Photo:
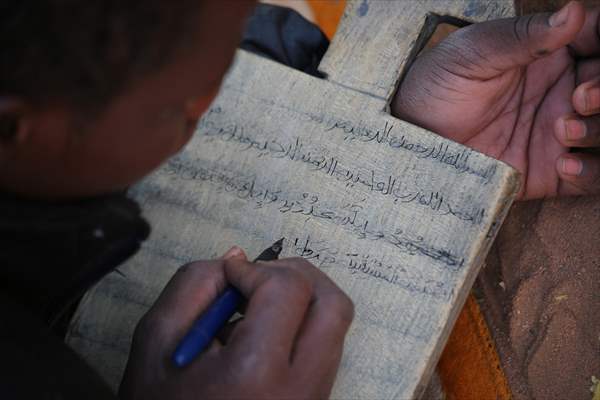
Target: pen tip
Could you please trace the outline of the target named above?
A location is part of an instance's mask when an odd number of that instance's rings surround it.
[[[274,252],[278,254],[281,252],[285,238],[281,238],[281,239],[274,243],[271,248]]]

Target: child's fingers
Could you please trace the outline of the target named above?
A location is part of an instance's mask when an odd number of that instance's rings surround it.
[[[227,280],[241,292],[248,301],[244,319],[233,332],[228,345],[231,352],[239,356],[251,354],[257,355],[257,359],[267,360],[280,362],[289,360],[296,335],[311,301],[313,289],[313,283],[308,275],[302,271],[284,267],[278,268],[271,268],[264,265],[233,259],[225,262],[225,271]],[[280,266],[281,260],[272,262]]]
[[[234,259],[247,260],[247,257],[245,253],[241,248],[237,246],[233,246],[222,256],[218,258],[222,260]]]
[[[496,20],[471,25],[458,31],[450,37],[450,44],[455,50],[450,53],[461,58],[459,65],[467,64],[471,66],[465,73],[474,78],[483,79],[490,79],[503,72],[519,66],[527,65],[536,60],[572,42],[583,25],[585,17],[585,10],[579,2],[571,2],[555,13],[541,13],[519,17]]]
[[[597,77],[581,84],[576,88],[572,96],[572,101],[574,109],[581,115],[587,116],[600,113],[600,77]]]
[[[562,181],[561,186],[560,193],[564,195],[576,195],[595,194],[600,193],[600,157],[591,154],[583,153],[566,153],[557,160],[556,167],[558,173]]]
[[[298,336],[292,362],[299,376],[305,376],[312,371],[315,375],[320,377],[327,384],[331,384],[335,378],[335,373],[339,364],[343,351],[344,338],[350,326],[354,314],[352,301],[338,288],[331,282],[324,280],[316,286],[314,299],[305,317],[304,324]]]
[[[181,267],[168,283],[152,307],[142,319],[136,330],[136,336],[151,331],[153,335],[161,339],[173,351],[176,344],[190,328],[193,323],[214,300],[226,285],[226,281],[223,266],[224,261],[196,261]]]
[[[240,317],[227,323],[218,333],[217,336],[218,342],[224,344],[222,345],[227,345],[228,341],[232,334],[235,329],[240,322],[243,321],[243,317],[240,316]]]
[[[555,135],[558,141],[565,147],[600,147],[600,115],[588,117],[582,117],[576,114],[571,114],[557,119],[555,126]]]

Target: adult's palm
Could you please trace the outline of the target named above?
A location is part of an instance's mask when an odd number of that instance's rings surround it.
[[[600,192],[600,158],[585,152],[570,152],[573,147],[592,147],[600,145],[600,117],[593,115],[600,112],[600,36],[598,32],[599,9],[586,11],[580,3],[572,2],[555,14],[540,14],[475,24],[455,32],[437,46],[426,52],[415,61],[408,72],[392,105],[392,111],[396,115],[510,164],[521,172],[523,181],[520,198],[525,199]]]

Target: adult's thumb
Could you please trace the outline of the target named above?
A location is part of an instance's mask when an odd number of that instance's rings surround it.
[[[457,64],[468,68],[468,75],[473,78],[488,79],[515,67],[524,66],[559,49],[573,41],[583,25],[585,18],[585,11],[583,5],[577,1],[572,1],[554,13],[540,13],[511,18],[488,21],[471,25],[456,32],[449,40],[454,57],[460,57],[461,62]]]

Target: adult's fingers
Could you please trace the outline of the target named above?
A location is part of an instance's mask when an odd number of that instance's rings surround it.
[[[593,57],[595,58],[581,59],[577,61],[576,82],[577,86],[588,81],[592,80],[596,78],[600,75],[600,57]]]
[[[585,21],[582,28],[578,33],[575,39],[569,46],[574,52],[577,57],[588,57],[596,55],[600,55],[600,7],[596,7],[585,11]]]
[[[557,160],[556,167],[558,173],[561,179],[559,194],[564,195],[579,195],[600,193],[600,157],[591,154],[581,153],[569,153],[562,156]]]
[[[583,25],[585,17],[585,10],[579,2],[572,1],[556,13],[541,13],[512,18],[489,21],[468,26],[455,32],[445,41],[440,44],[441,51],[448,50],[451,63],[454,67],[464,65],[464,71],[457,71],[468,78],[473,79],[490,79],[506,71],[516,67],[526,65],[572,42]]]
[[[311,300],[313,291],[313,282],[309,275],[300,270],[287,267],[281,260],[264,263],[253,263],[237,260],[231,260],[225,262],[225,272],[228,281],[239,290],[246,297],[248,301],[244,318],[238,325],[229,339],[227,350],[231,352],[233,357],[247,359],[248,353],[255,353],[252,359],[258,362],[269,360],[274,360],[288,363],[296,335],[301,325]]]
[[[571,114],[558,119],[555,124],[555,135],[558,141],[565,147],[600,147],[600,115],[596,115],[589,117],[582,117],[576,114]]]
[[[578,86],[573,93],[572,98],[573,107],[579,114],[587,116],[600,113],[600,76],[583,83]]]

